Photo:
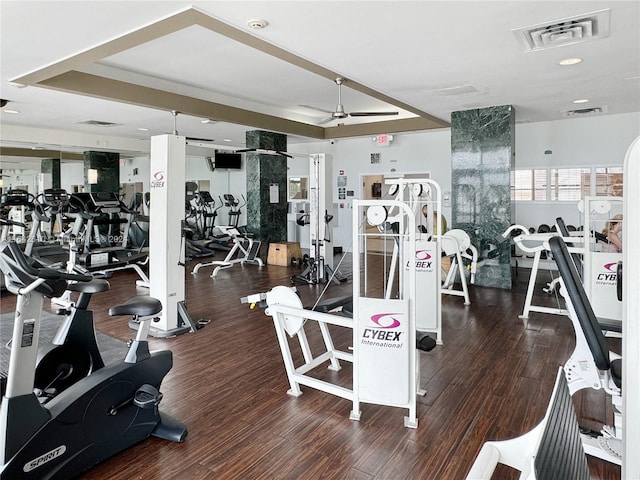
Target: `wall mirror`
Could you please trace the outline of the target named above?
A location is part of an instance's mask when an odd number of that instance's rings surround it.
[[[288,195],[287,197],[290,202],[304,201],[308,201],[308,186],[309,178],[305,176],[298,176],[294,177],[288,177]]]

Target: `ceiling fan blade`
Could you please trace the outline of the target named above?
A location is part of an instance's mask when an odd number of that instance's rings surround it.
[[[206,142],[212,143],[216,140],[212,139],[210,139],[194,137],[185,137],[185,139],[189,141]]]
[[[318,122],[317,123],[318,125],[322,125],[330,122],[336,119],[331,115],[330,115],[326,117],[325,117]],[[330,111],[329,113],[331,113]]]
[[[300,107],[317,111],[329,114],[333,113],[332,111],[325,109],[317,107],[310,105],[297,105]]]
[[[284,156],[288,158],[292,158],[294,157],[286,152],[285,152],[273,150],[256,148],[244,148],[246,149],[241,149],[235,150],[235,153],[239,153],[252,152],[265,154],[276,155]]]
[[[400,113],[396,111],[394,112],[352,112],[348,114],[351,117],[358,117],[377,116],[394,116],[399,114]]]

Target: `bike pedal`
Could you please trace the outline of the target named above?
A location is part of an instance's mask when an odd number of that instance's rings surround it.
[[[145,384],[140,387],[136,392],[134,397],[133,402],[137,407],[145,409],[148,408],[155,408],[159,404],[161,400],[163,395],[156,388],[149,384]]]

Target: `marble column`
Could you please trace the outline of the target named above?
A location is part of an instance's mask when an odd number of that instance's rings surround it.
[[[120,162],[119,153],[112,152],[87,151],[83,153],[84,159],[84,184],[86,192],[114,192],[119,193],[120,186],[119,171]],[[88,174],[88,169],[94,169],[98,171],[97,179],[97,183],[89,185]]]
[[[261,255],[266,255],[266,250],[270,242],[287,242],[287,157],[248,151],[245,155],[247,201],[247,229],[263,242]],[[252,148],[279,151],[287,151],[287,135],[258,130],[246,132],[246,148]],[[272,195],[277,189],[277,201],[272,204]]]
[[[61,175],[60,170],[61,160],[58,158],[52,158],[48,159],[41,159],[41,173],[47,173],[52,175],[52,188],[58,189],[61,188]]]
[[[512,223],[513,214],[510,193],[510,173],[515,161],[515,112],[512,106],[506,105],[463,111],[452,112],[451,118],[452,180],[452,215],[451,228],[458,228],[467,232],[479,252],[480,258],[476,279],[477,285],[511,289],[510,245],[499,241],[500,236]]]

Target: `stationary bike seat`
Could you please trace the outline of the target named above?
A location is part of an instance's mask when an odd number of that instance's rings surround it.
[[[135,296],[126,301],[124,304],[114,306],[109,309],[109,315],[112,316],[128,315],[143,316],[153,315],[159,313],[162,309],[162,305],[159,299],[147,296]]]
[[[102,292],[109,290],[110,286],[109,282],[105,280],[101,279],[94,279],[88,282],[82,282],[72,283],[68,284],[67,289],[71,291],[83,293],[87,293],[92,294]]]

